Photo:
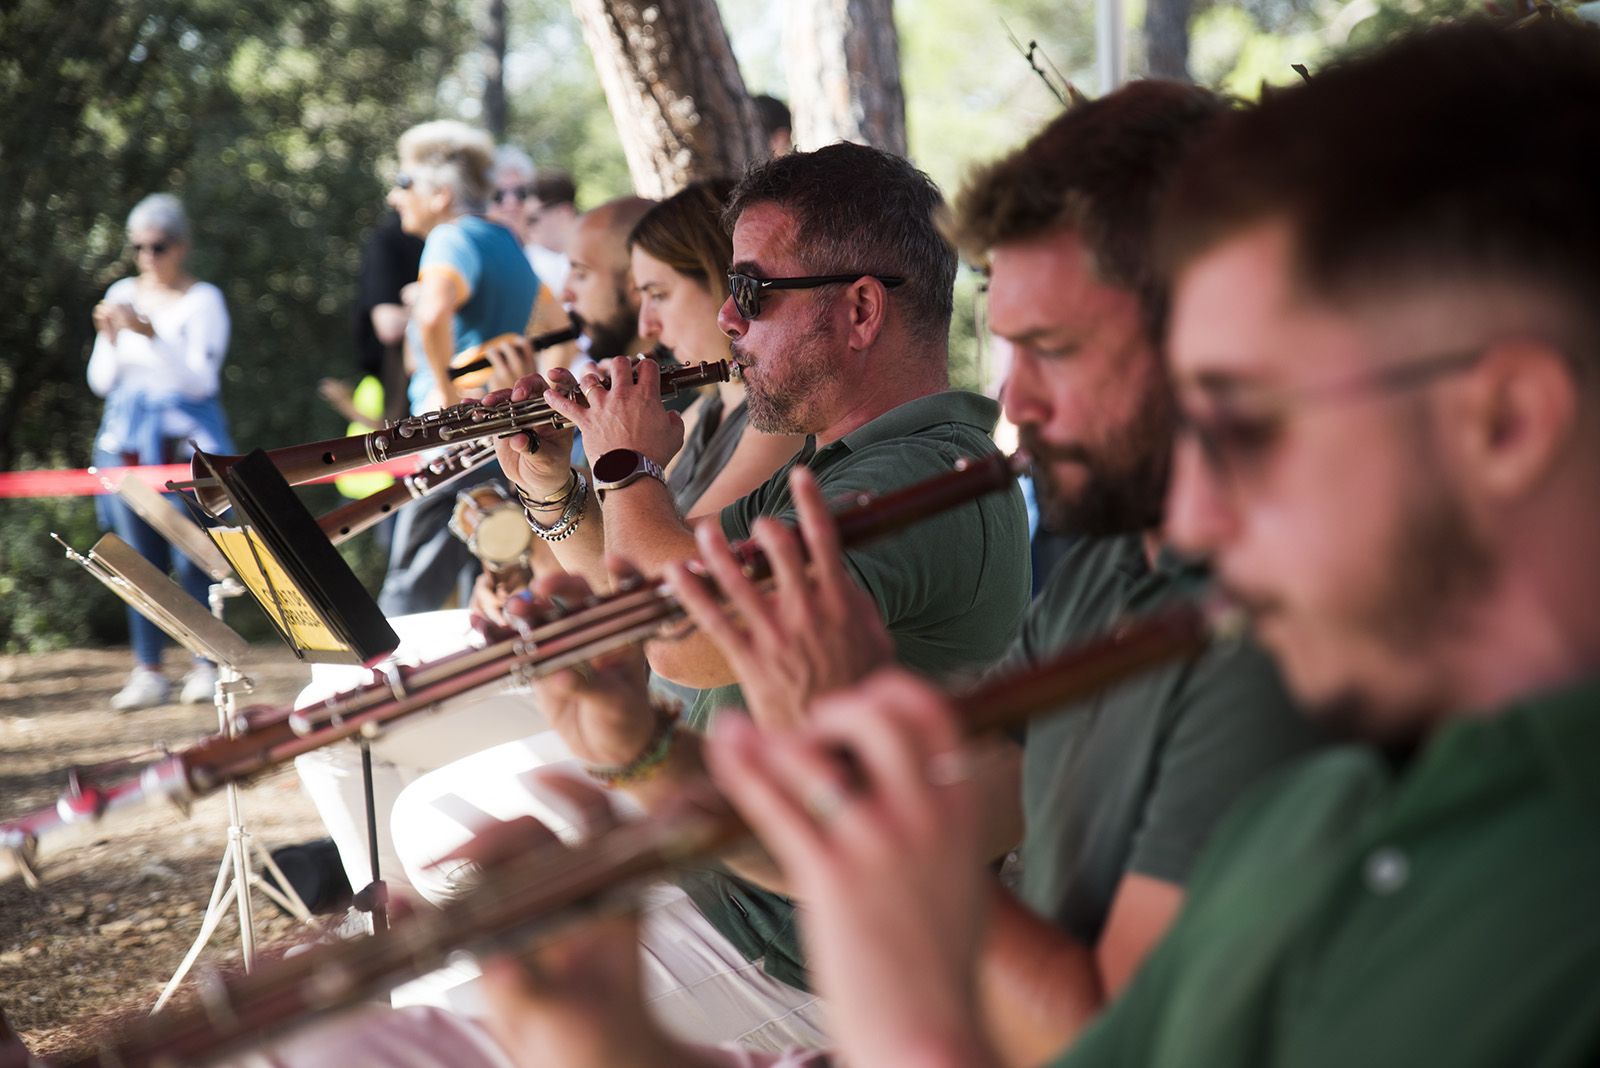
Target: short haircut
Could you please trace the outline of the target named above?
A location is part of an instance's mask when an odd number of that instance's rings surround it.
[[[1593,373],[1600,340],[1600,31],[1559,19],[1545,19],[1517,30],[1472,20],[1425,30],[1372,54],[1330,67],[1218,125],[1187,162],[1164,213],[1160,251],[1175,272],[1220,242],[1256,225],[1282,219],[1291,228],[1296,287],[1311,298],[1338,303],[1422,285],[1508,283],[1535,293],[1554,311],[1551,342],[1581,350]]]
[[[726,300],[728,293],[726,278],[732,258],[732,244],[728,230],[722,224],[721,217],[735,184],[731,179],[718,178],[694,182],[675,195],[653,206],[635,226],[629,237],[629,246],[642,250],[679,273],[704,285],[719,302]]]
[[[771,95],[763,94],[754,97],[753,101],[764,136],[770,137],[779,130],[792,130],[792,117],[790,109],[783,101]]]
[[[135,230],[152,229],[175,241],[188,242],[191,231],[188,216],[181,201],[175,195],[164,193],[147,195],[137,203],[127,218],[126,229],[130,236]]]
[[[492,183],[497,183],[503,176],[510,175],[520,178],[524,184],[532,183],[536,170],[532,160],[525,151],[515,146],[507,144],[496,147],[493,154],[490,178]]]
[[[565,204],[574,204],[576,197],[575,184],[571,176],[565,171],[548,169],[538,171],[530,187],[530,194],[546,206]]]
[[[401,168],[415,180],[431,189],[443,189],[451,192],[454,208],[463,213],[481,213],[486,209],[491,188],[490,175],[494,146],[487,133],[455,120],[438,120],[410,128],[399,138],[398,151]]]
[[[944,204],[934,181],[902,157],[860,144],[840,142],[812,152],[797,152],[761,163],[749,170],[733,191],[723,219],[730,230],[742,211],[759,204],[772,204],[791,214],[796,224],[794,255],[811,275],[852,272],[904,278],[905,284],[892,291],[901,302],[908,326],[918,337],[943,344],[948,338],[957,261],[954,249],[941,232],[937,221]]]
[[[974,172],[957,197],[949,232],[965,257],[981,266],[994,247],[1068,228],[1084,243],[1099,280],[1137,294],[1151,340],[1159,339],[1166,318],[1166,291],[1154,252],[1154,231],[1158,205],[1187,148],[1230,107],[1223,99],[1206,90],[1176,81],[1136,81],[1102,98],[1073,105],[1013,153]]]

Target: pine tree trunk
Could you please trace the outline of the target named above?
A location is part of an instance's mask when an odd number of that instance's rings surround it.
[[[798,148],[813,149],[841,140],[860,142],[903,155],[907,152],[905,106],[900,77],[898,39],[893,16],[893,0],[790,0],[785,35],[787,75],[794,121],[793,137]]]
[[[1192,0],[1148,0],[1145,24],[1147,67],[1149,77],[1166,78],[1188,81],[1190,77],[1187,64],[1189,45],[1189,22],[1192,11]]]
[[[670,195],[699,178],[740,175],[748,163],[765,153],[758,118],[740,73],[715,0],[572,0],[596,64],[638,195],[657,198]]]
[[[507,39],[507,14],[505,0],[488,0],[484,5],[482,32],[482,45],[484,56],[484,78],[483,107],[485,127],[497,143],[505,142],[508,122],[506,94],[504,80],[504,67]]]

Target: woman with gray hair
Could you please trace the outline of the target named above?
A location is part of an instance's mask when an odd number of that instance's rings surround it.
[[[212,284],[196,280],[185,267],[190,245],[190,224],[180,200],[169,194],[154,194],[140,201],[127,218],[127,236],[139,273],[114,283],[92,313],[97,335],[87,370],[89,386],[107,402],[94,445],[94,464],[100,467],[170,463],[188,457],[192,440],[204,451],[232,453],[233,447],[219,398],[219,374],[229,340],[230,321],[222,293]],[[208,577],[182,553],[174,553],[167,542],[114,495],[97,498],[100,520],[162,571],[175,568],[181,585],[202,604],[207,600]],[[114,709],[129,711],[166,703],[172,688],[162,672],[163,632],[130,607],[128,625],[137,663],[126,685],[110,701]],[[215,667],[199,659],[183,681],[180,698],[187,704],[211,700],[216,682]]]
[[[506,333],[526,334],[539,284],[512,232],[485,217],[490,198],[493,145],[487,134],[451,119],[414,126],[398,142],[399,169],[387,201],[400,215],[402,230],[425,239],[407,343],[419,356],[406,394],[413,415],[459,402],[460,394],[448,374],[450,359],[457,352]],[[395,616],[439,609],[454,588],[467,598],[478,569],[476,559],[446,528],[453,501],[448,495],[438,495],[403,509],[397,518],[388,572],[377,601],[386,615]],[[466,489],[499,473],[492,465],[465,477],[457,489]]]

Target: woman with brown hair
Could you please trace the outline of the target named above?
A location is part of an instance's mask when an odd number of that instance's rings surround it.
[[[728,296],[726,278],[732,258],[732,241],[720,218],[734,183],[726,178],[699,181],[653,207],[637,224],[629,237],[633,280],[640,299],[638,334],[668,348],[681,363],[724,360],[730,357],[729,340],[717,324],[718,311]],[[685,413],[685,444],[666,469],[668,485],[680,513],[689,518],[713,514],[757,488],[803,445],[804,436],[767,434],[746,429],[745,385],[734,379],[705,392]]]

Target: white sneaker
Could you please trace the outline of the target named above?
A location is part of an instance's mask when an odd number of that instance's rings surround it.
[[[208,663],[201,663],[194,666],[184,677],[180,694],[180,701],[185,704],[211,703],[214,699],[218,675],[216,668]]]
[[[171,686],[168,680],[157,671],[144,667],[138,667],[133,671],[124,687],[110,699],[111,708],[118,711],[135,711],[164,704],[168,701]]]

